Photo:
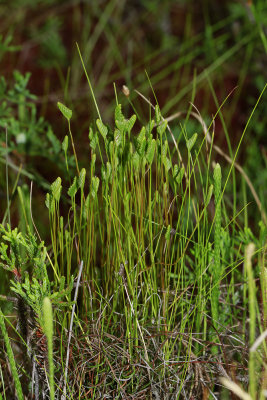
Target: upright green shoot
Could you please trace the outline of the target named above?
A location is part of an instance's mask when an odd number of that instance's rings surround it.
[[[43,315],[43,322],[44,332],[46,336],[47,340],[48,356],[49,371],[48,372],[49,379],[50,393],[50,400],[54,400],[55,398],[54,379],[54,373],[53,350],[53,316],[52,305],[50,300],[49,297],[45,297],[43,301],[43,305],[42,309]]]
[[[15,360],[10,341],[6,328],[4,320],[4,315],[0,307],[0,326],[4,340],[6,348],[11,371],[14,382],[18,400],[24,400],[23,391],[22,393],[22,388],[18,373]]]
[[[221,166],[217,163],[214,169],[214,185],[215,207],[214,234],[214,259],[212,269],[212,280],[211,303],[211,309],[212,313],[213,323],[216,328],[218,327],[219,313],[219,305],[220,285],[221,271],[222,269],[220,256],[221,252],[220,245],[221,247],[221,194],[222,196],[221,187]]]

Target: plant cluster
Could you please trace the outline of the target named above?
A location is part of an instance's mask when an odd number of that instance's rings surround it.
[[[46,197],[46,205],[49,211],[52,253],[49,259],[55,279],[59,281],[59,288],[51,284],[47,272],[47,252],[43,244],[37,244],[37,239],[31,234],[26,238],[16,230],[2,228],[1,256],[5,267],[16,276],[10,287],[36,316],[40,316],[44,298],[49,297],[55,307],[55,318],[64,328],[70,308],[70,295],[73,284],[73,266],[83,259],[81,291],[82,295],[78,301],[80,318],[74,317],[73,333],[75,338],[66,371],[55,368],[56,397],[60,395],[67,377],[67,396],[97,398],[120,395],[146,399],[148,395],[163,396],[168,392],[171,398],[206,395],[208,391],[215,395],[219,393],[218,378],[223,374],[231,382],[248,380],[251,397],[255,398],[257,385],[264,390],[263,344],[250,356],[246,344],[248,336],[252,347],[257,336],[263,333],[266,316],[266,305],[261,305],[256,295],[255,276],[260,280],[261,290],[266,286],[266,271],[263,263],[267,228],[260,224],[260,238],[256,238],[249,229],[235,228],[239,215],[229,218],[224,200],[220,164],[210,171],[212,150],[200,135],[187,136],[186,127],[183,128],[187,150],[187,162],[183,161],[178,146],[168,144],[167,137],[169,126],[162,116],[159,107],[155,106],[155,117],[137,133],[133,134],[136,116],[126,119],[119,104],[115,108],[115,128],[108,128],[99,118],[89,131],[90,161],[88,172],[79,166],[74,147],[77,173],[67,191],[60,177],[56,179]],[[56,365],[62,364],[70,343],[63,329],[55,340],[60,341],[60,355],[56,356]],[[72,111],[59,102],[58,107],[67,120],[72,144],[71,121]],[[70,206],[67,218],[60,212],[63,190],[68,195]],[[49,370],[46,362],[38,373],[44,393],[46,379],[41,370]],[[62,146],[68,168],[68,139],[64,138]],[[244,365],[248,357],[250,374],[245,374]],[[250,266],[253,254],[256,262],[253,271]],[[74,334],[81,330],[83,335],[79,338]],[[246,252],[253,240],[253,250]],[[248,330],[247,311],[251,321]],[[64,305],[68,306],[63,315],[61,311]],[[100,165],[97,177],[97,160]],[[42,352],[49,354],[44,346]]]

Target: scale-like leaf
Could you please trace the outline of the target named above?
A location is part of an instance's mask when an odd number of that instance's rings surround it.
[[[68,195],[72,198],[74,197],[78,190],[77,179],[77,177],[75,176],[72,184],[68,190]]]
[[[136,121],[136,116],[134,113],[127,122],[127,129],[129,133],[130,133]]]
[[[90,143],[90,147],[94,150],[96,149],[97,143],[97,136],[96,134],[90,126],[89,131],[89,135],[88,135]]]
[[[164,165],[166,169],[167,173],[169,171],[172,166],[172,164],[169,158],[167,157],[165,157],[164,160]]]
[[[157,127],[157,131],[160,136],[162,136],[166,130],[167,126],[167,124],[168,124],[166,120],[165,120]]]
[[[173,177],[175,180],[178,174],[179,169],[177,164],[176,163],[173,167]]]
[[[92,184],[91,193],[93,198],[95,198],[97,195],[98,190],[99,186],[99,178],[95,176],[96,177],[92,177]]]
[[[115,129],[114,134],[114,140],[118,148],[121,145],[123,137],[122,138],[122,134],[123,128],[122,130],[120,129]]]
[[[152,131],[155,124],[155,122],[156,121],[152,120],[147,124],[146,129],[146,130],[149,135]]]
[[[175,179],[176,183],[179,184],[181,183],[184,175],[185,170],[184,167],[182,167],[179,172]]]
[[[132,157],[132,161],[134,168],[138,170],[139,169],[140,161],[140,157],[137,152],[135,152]]]
[[[168,225],[165,236],[166,241],[169,241],[170,240],[171,226],[172,225]]]
[[[213,192],[213,185],[211,184],[209,188],[208,193],[205,200],[205,206],[209,206],[208,205],[210,202]]]
[[[139,148],[140,147],[142,142],[146,135],[146,131],[145,127],[142,127],[142,128],[137,138],[138,150]]]
[[[161,153],[163,161],[164,163],[164,158],[165,160],[167,154],[168,144],[167,140],[165,140],[164,144],[163,144]]]
[[[59,176],[51,185],[51,190],[52,194],[56,201],[59,201],[60,199],[62,187],[61,183],[61,179]]]
[[[161,122],[162,118],[159,106],[157,104],[155,107],[155,119],[157,124],[159,124]]]
[[[72,110],[71,110],[63,104],[59,102],[58,101],[57,105],[59,109],[65,118],[69,121],[71,119],[72,115]]]
[[[114,118],[115,116],[115,121],[123,122],[125,119],[121,110],[121,104],[118,104],[115,108],[115,113]]]
[[[100,119],[97,119],[96,124],[100,133],[105,140],[108,132],[108,129],[103,123]]]
[[[80,170],[80,174],[78,180],[78,185],[80,189],[81,187],[81,191],[83,190],[85,182],[86,171],[85,168],[82,168],[81,172]]]
[[[155,152],[156,144],[156,143],[155,139],[152,139],[149,144],[147,150],[146,154],[146,158],[149,164],[151,165],[153,161]]]
[[[65,153],[67,152],[68,148],[68,136],[66,135],[62,143],[62,148]]]
[[[196,141],[198,134],[196,133],[194,133],[191,138],[187,140],[186,145],[187,147],[189,152],[190,152],[194,145]]]

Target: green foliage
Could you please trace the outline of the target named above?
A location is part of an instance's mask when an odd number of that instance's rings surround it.
[[[55,67],[62,66],[60,67],[66,66],[67,60],[67,52],[62,39],[60,31],[62,27],[62,19],[57,16],[50,16],[50,18],[46,19],[42,27],[37,30],[39,31],[32,30],[31,35],[33,40],[41,44],[41,52],[40,56],[39,63],[42,67],[47,68]]]
[[[0,255],[2,261],[0,266],[13,273],[14,279],[10,281],[11,290],[21,297],[30,308],[34,311],[38,318],[41,318],[41,309],[44,298],[48,296],[55,304],[68,305],[71,303],[62,301],[65,298],[70,294],[73,286],[73,278],[71,276],[70,285],[65,289],[65,276],[60,278],[59,284],[50,280],[47,271],[47,265],[48,261],[46,248],[43,242],[38,243],[37,239],[32,233],[28,232],[28,234],[25,238],[20,231],[16,228],[12,230],[9,224],[6,229],[3,225],[0,225],[1,240]]]
[[[12,40],[12,36],[9,34],[4,38],[2,34],[0,34],[0,61],[1,61],[5,53],[10,52],[15,52],[19,50],[21,48],[18,46],[10,45],[10,44]]]
[[[31,93],[28,88],[30,73],[22,74],[18,71],[13,71],[13,84],[8,84],[3,76],[0,77],[0,141],[6,142],[5,133],[7,129],[8,141],[8,151],[4,147],[0,147],[0,157],[5,158],[7,152],[15,152],[23,155],[29,157],[29,162],[34,157],[39,156],[55,164],[64,172],[65,168],[64,159],[61,155],[61,143],[55,135],[49,123],[42,117],[38,117],[36,100],[36,96]],[[34,177],[40,185],[45,185],[44,180],[36,173]],[[68,164],[73,165],[73,157],[69,157]]]

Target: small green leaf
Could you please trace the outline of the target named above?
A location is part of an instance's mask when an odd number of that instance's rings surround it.
[[[138,146],[137,150],[140,147],[142,142],[146,135],[146,132],[145,127],[142,127],[142,128],[137,138],[137,146],[138,144],[137,148]]]
[[[59,109],[65,118],[69,121],[71,119],[72,115],[72,110],[71,110],[63,104],[59,102],[58,101],[57,105]]]
[[[167,230],[165,236],[166,241],[169,241],[170,240],[171,226],[172,225],[168,225]]]
[[[136,121],[136,116],[134,113],[134,116],[133,114],[127,122],[127,131],[130,133]]]
[[[115,109],[115,113],[114,118],[115,116],[115,121],[123,122],[125,119],[122,113],[121,108],[121,104],[118,104]]]
[[[108,146],[109,146],[109,153],[111,158],[113,157],[114,153],[115,151],[116,153],[116,147],[114,147],[114,143],[115,142],[111,141]]]
[[[166,173],[167,172],[171,169],[172,165],[172,164],[169,158],[167,157],[165,157],[164,160],[164,165],[166,169]]]
[[[90,143],[90,147],[94,150],[96,149],[97,143],[97,137],[96,132],[95,134],[93,130],[90,126],[89,131],[89,135],[88,135]]]
[[[78,179],[78,183],[79,189],[80,187],[82,192],[84,187],[85,181],[86,172],[85,168],[82,168],[82,171],[81,169],[80,174]]]
[[[74,197],[77,192],[78,188],[77,181],[77,177],[75,176],[72,184],[68,190],[68,195],[72,198]]]
[[[175,179],[177,177],[179,169],[178,170],[178,166],[176,163],[173,167],[173,178]]]
[[[191,138],[187,140],[186,145],[187,147],[189,152],[190,152],[194,145],[196,141],[198,134],[196,133],[194,133]]]
[[[95,198],[97,195],[98,190],[99,186],[99,178],[97,177],[92,177],[92,184],[91,193],[93,198]]]
[[[120,121],[116,120],[115,123],[119,131],[124,132],[126,130],[127,126],[126,120],[124,121]]]
[[[96,124],[100,133],[105,140],[108,132],[108,129],[103,123],[100,119],[97,119]]]
[[[51,185],[51,190],[52,194],[56,201],[59,201],[61,194],[62,187],[61,184],[61,179],[59,176]]]
[[[140,165],[140,157],[137,152],[135,152],[132,157],[132,161],[134,168],[138,170]]]
[[[147,124],[146,129],[146,130],[149,135],[152,131],[155,124],[155,122],[156,121],[152,120]]]
[[[166,130],[168,122],[165,120],[157,127],[157,131],[160,136],[162,136]]]
[[[66,135],[62,143],[62,148],[65,153],[67,152],[68,148],[68,136]]]
[[[179,172],[176,176],[175,179],[174,177],[176,183],[179,184],[181,183],[184,175],[185,170],[184,167],[182,167]]]
[[[155,115],[156,123],[159,124],[161,122],[162,118],[159,106],[157,104],[155,107]]]
[[[108,182],[109,178],[111,174],[111,168],[112,170],[110,162],[107,162],[105,167],[105,165],[103,165],[101,169],[102,177],[103,181]]]
[[[83,218],[86,219],[87,217],[88,212],[89,208],[90,198],[89,193],[84,203],[83,212]]]
[[[165,140],[164,144],[163,144],[161,153],[163,161],[165,159],[167,154],[168,144],[167,140]]]
[[[205,200],[205,206],[207,207],[210,202],[212,196],[213,190],[213,185],[211,184],[209,188],[208,193]]]
[[[48,192],[46,195],[45,204],[48,209],[50,209],[50,203],[51,203],[50,199],[50,195]]]
[[[123,139],[122,134],[123,128],[122,130],[120,129],[115,129],[114,134],[114,140],[118,148],[122,142]]]
[[[153,140],[149,143],[146,154],[146,158],[149,164],[151,165],[153,161],[155,152],[156,144],[156,143],[155,139],[151,139]]]
[[[139,154],[142,158],[145,155],[145,151],[147,142],[145,136],[140,144],[138,151]]]

